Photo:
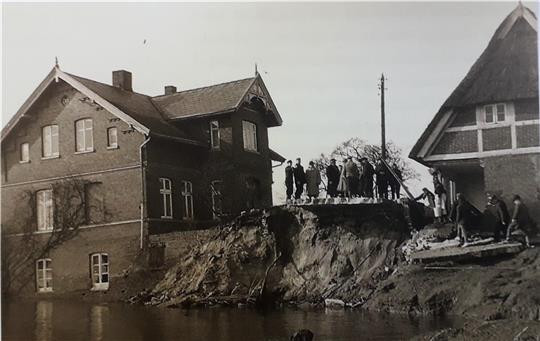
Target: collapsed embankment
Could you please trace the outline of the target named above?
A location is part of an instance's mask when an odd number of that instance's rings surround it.
[[[361,307],[369,310],[428,315],[454,314],[491,322],[503,319],[540,321],[540,252],[538,248],[526,250],[512,258],[492,259],[477,264],[439,264],[443,269],[429,270],[420,265],[407,264],[401,251],[410,234],[399,206],[392,204],[377,205],[355,205],[276,208],[266,212],[253,212],[243,215],[229,225],[218,229],[207,240],[195,245],[183,254],[155,287],[138,295],[132,301],[170,306],[255,304],[296,303],[324,304],[326,299],[340,300],[352,307]]]
[[[394,204],[378,205],[346,205],[327,207],[323,206],[283,208],[278,207],[266,212],[255,211],[241,216],[231,224],[219,229],[205,242],[195,245],[184,254],[179,256],[177,263],[169,269],[162,281],[149,292],[143,293],[136,299],[155,304],[178,305],[222,303],[278,302],[282,301],[320,303],[326,298],[334,298],[355,304],[363,303],[375,289],[378,282],[387,277],[399,263],[399,246],[408,236],[408,229],[400,208]]]

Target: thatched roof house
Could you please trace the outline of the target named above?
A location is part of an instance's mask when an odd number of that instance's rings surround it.
[[[487,47],[463,79],[440,108],[411,151],[410,157],[427,166],[437,168],[442,172],[452,195],[463,191],[476,206],[483,207],[486,192],[496,192],[508,198],[511,194],[520,193],[532,204],[540,206],[540,134],[539,130],[537,18],[531,10],[520,4],[506,17],[495,32]]]

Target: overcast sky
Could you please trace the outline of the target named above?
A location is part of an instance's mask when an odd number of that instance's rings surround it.
[[[2,126],[12,116],[54,65],[54,59],[57,55],[62,70],[109,84],[112,70],[125,69],[132,72],[134,91],[152,95],[162,94],[164,85],[176,85],[179,90],[198,87],[253,76],[255,62],[284,121],[283,126],[270,129],[270,146],[287,158],[302,157],[305,161],[331,151],[336,144],[351,137],[360,137],[371,143],[380,143],[379,101],[377,83],[382,71],[387,77],[387,137],[408,152],[445,99],[456,86],[485,47],[499,24],[516,7],[517,2],[495,3],[403,3],[216,3],[204,4],[170,3],[71,4],[67,3],[3,3]],[[276,168],[274,176],[275,202],[283,198],[283,168]],[[411,160],[426,180],[427,171]],[[536,3],[526,5],[537,13]],[[413,189],[421,188],[421,183],[411,183]]]

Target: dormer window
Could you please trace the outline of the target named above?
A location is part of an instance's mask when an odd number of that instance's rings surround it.
[[[484,108],[484,113],[485,123],[495,123],[504,122],[506,118],[506,106],[503,102],[499,104],[487,105]]]

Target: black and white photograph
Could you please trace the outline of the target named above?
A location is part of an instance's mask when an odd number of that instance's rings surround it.
[[[538,71],[538,1],[368,1],[105,2],[1,1],[2,33],[0,235],[1,340],[10,341],[289,341],[409,340],[416,341],[540,341],[540,129]]]

